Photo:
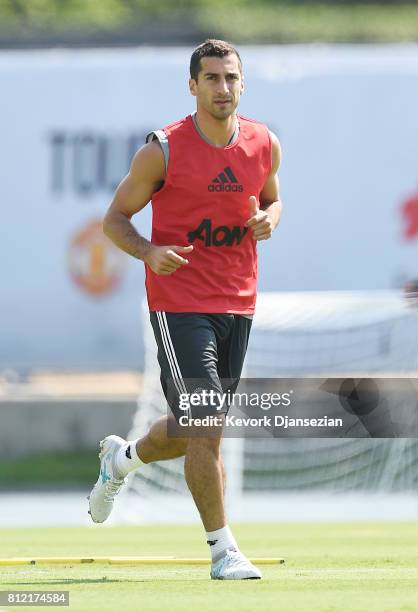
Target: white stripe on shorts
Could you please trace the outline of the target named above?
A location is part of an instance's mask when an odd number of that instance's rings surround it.
[[[174,383],[179,394],[179,395],[183,393],[187,394],[187,390],[182,377],[181,372],[175,353],[171,339],[165,312],[156,311],[156,313],[160,329],[162,339],[164,347],[170,368]]]

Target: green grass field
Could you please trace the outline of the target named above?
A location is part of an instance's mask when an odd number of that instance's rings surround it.
[[[38,487],[49,487],[56,490],[58,486],[62,488],[73,486],[89,488],[92,482],[97,479],[97,462],[98,450],[94,449],[79,449],[75,451],[54,451],[35,453],[15,458],[0,459],[0,490],[21,489],[25,490]]]
[[[237,525],[233,529],[243,551],[250,556],[283,556],[287,560],[284,566],[265,566],[263,581],[226,582],[209,580],[208,567],[172,566],[145,567],[92,565],[0,567],[0,590],[70,590],[70,612],[160,611],[183,612],[194,609],[199,612],[254,611],[326,611],[397,612],[418,610],[418,523],[353,523],[349,524],[281,524]],[[207,556],[207,549],[200,526],[172,526],[12,529],[0,529],[0,557],[55,556],[115,556],[144,555]],[[28,608],[14,607],[19,611]]]

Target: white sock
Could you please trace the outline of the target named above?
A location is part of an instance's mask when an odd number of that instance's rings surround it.
[[[209,544],[212,558],[212,562],[218,561],[224,554],[227,549],[239,550],[237,543],[228,525],[224,526],[224,527],[214,531],[206,533],[207,539],[207,543]]]
[[[120,448],[116,456],[116,466],[122,477],[124,477],[131,471],[136,469],[144,464],[142,460],[138,457],[136,449],[136,441],[129,441]]]

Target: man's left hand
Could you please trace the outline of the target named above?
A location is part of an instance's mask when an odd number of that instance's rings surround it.
[[[250,196],[249,200],[250,204],[250,219],[245,223],[245,227],[251,228],[253,232],[252,238],[257,241],[269,239],[272,235],[274,227],[272,218],[267,211],[260,210],[256,196]]]

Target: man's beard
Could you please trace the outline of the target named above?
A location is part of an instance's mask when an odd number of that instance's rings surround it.
[[[212,111],[211,113],[215,118],[220,119],[226,119],[231,116],[234,115],[236,110],[237,106],[238,105],[233,102],[231,103],[230,103],[223,109],[215,104],[215,102],[212,106]]]

